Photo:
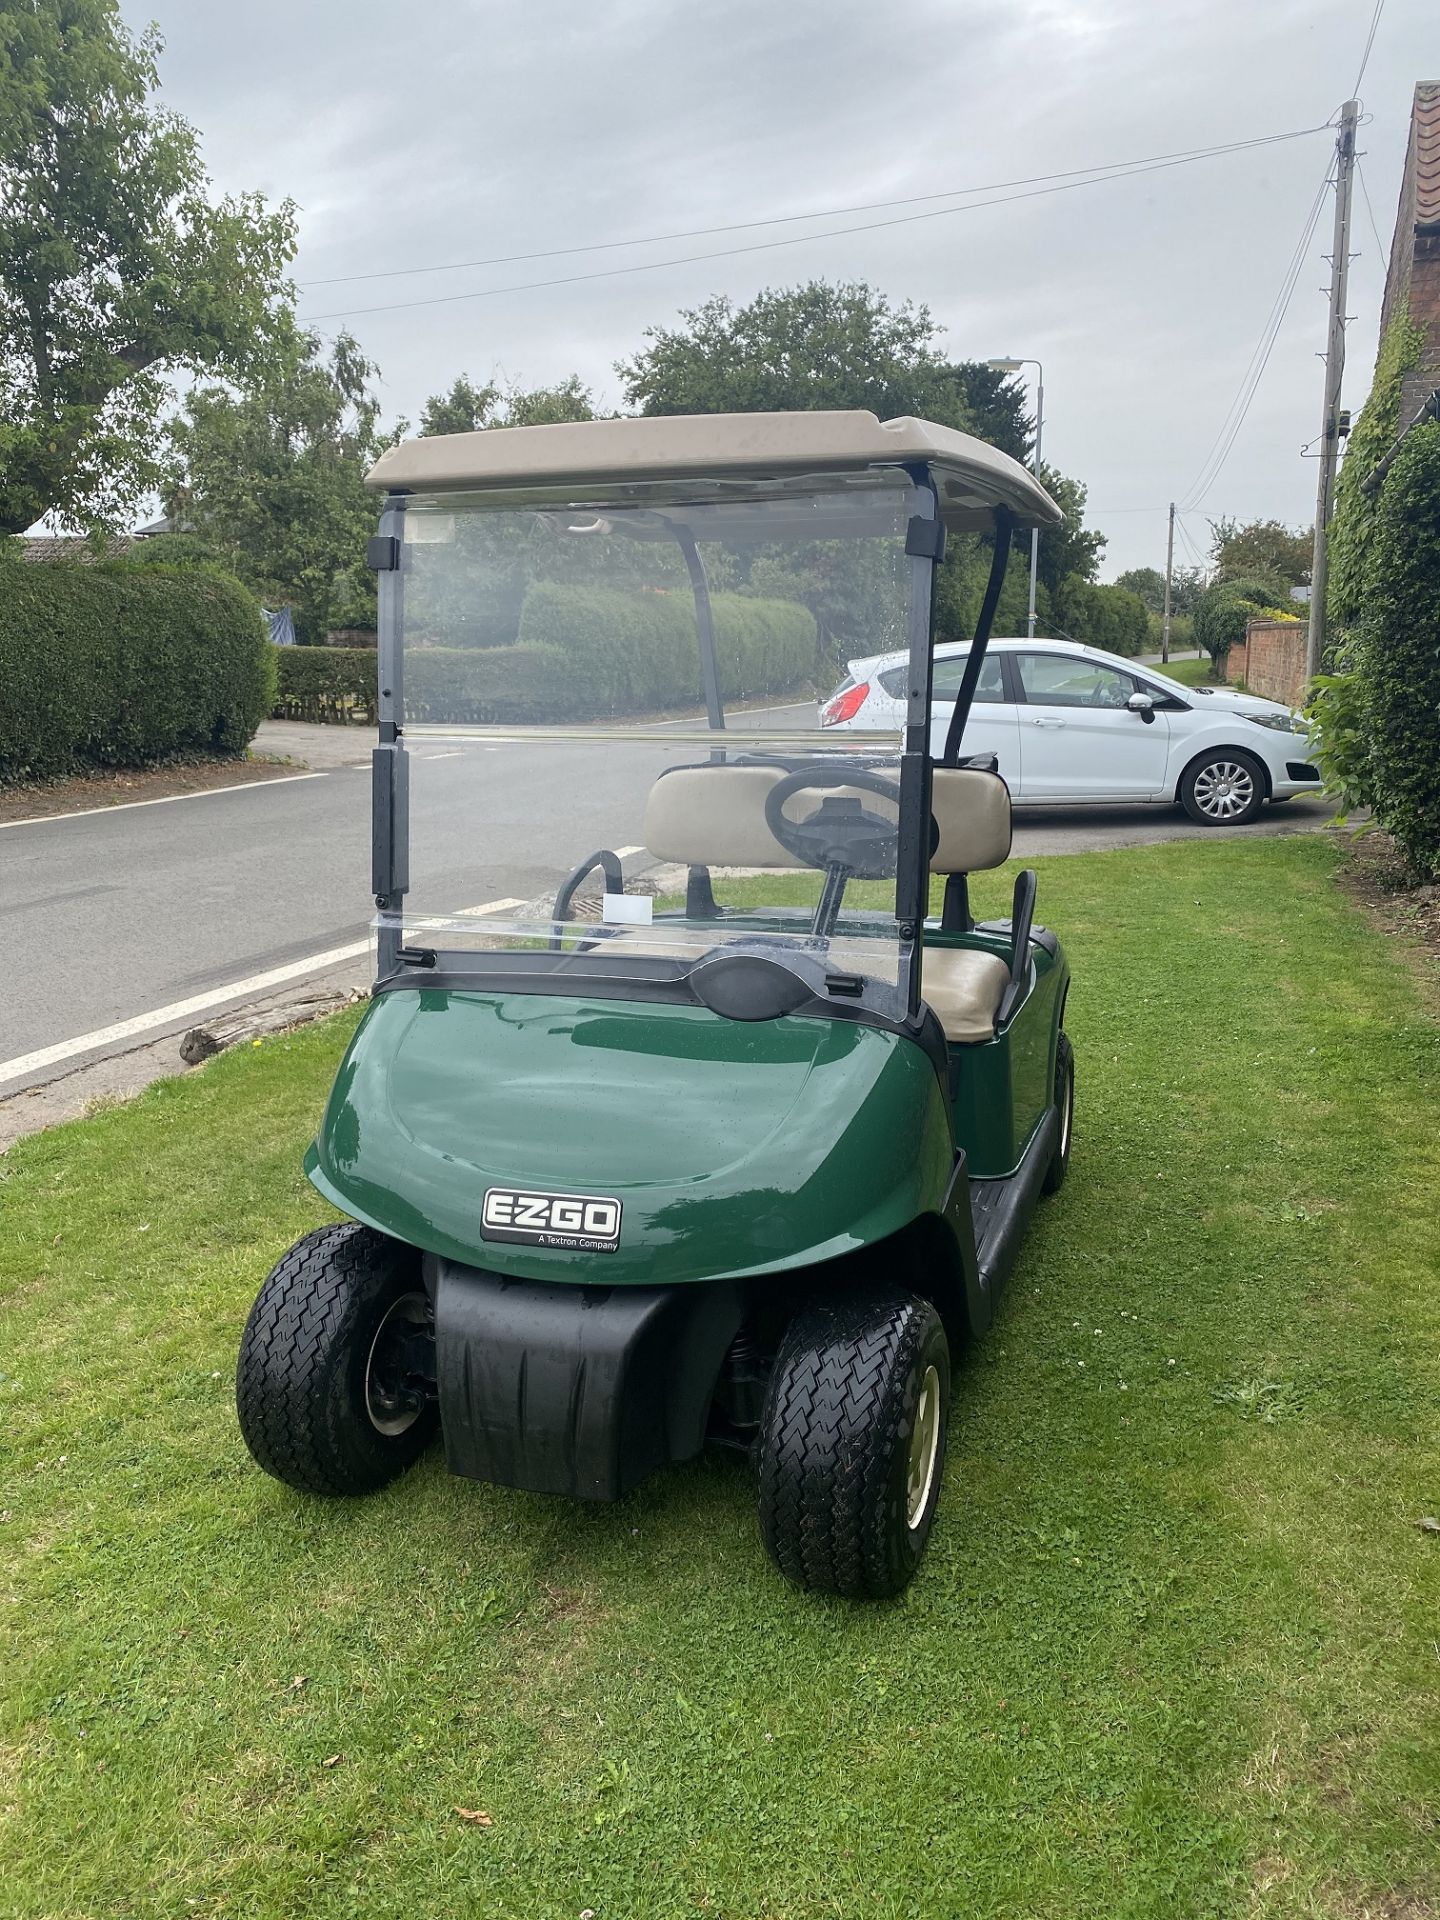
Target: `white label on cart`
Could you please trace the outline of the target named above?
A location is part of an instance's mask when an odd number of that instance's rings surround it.
[[[608,1197],[490,1188],[484,1196],[481,1224],[482,1238],[492,1241],[529,1244],[567,1251],[608,1252],[617,1251],[622,1213],[620,1200]]]
[[[617,894],[606,892],[602,897],[602,922],[614,924],[649,925],[653,920],[653,898],[648,895]]]

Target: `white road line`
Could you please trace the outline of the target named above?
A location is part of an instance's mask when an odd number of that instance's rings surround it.
[[[527,901],[520,897],[504,897],[459,910],[457,917],[477,917],[510,910],[525,905]]]
[[[369,953],[372,941],[367,937],[248,977],[54,1045],[0,1063],[0,1084],[25,1076],[74,1057],[179,1022],[233,999],[249,997],[303,976]],[[526,903],[517,897],[502,897],[461,911],[467,918],[513,909]]]
[[[626,846],[614,849],[617,858],[622,860],[647,851],[644,846]]]
[[[36,816],[16,821],[0,822],[0,830],[113,813],[145,807],[230,793],[255,791],[284,784],[324,777],[325,772],[313,772],[233,784],[221,787],[159,797],[44,816]]]
[[[0,1083],[35,1072],[94,1049],[101,1048],[180,1021],[229,1001],[260,993],[313,972],[356,958],[370,951],[371,941],[368,937],[248,977],[54,1045],[0,1063]]]

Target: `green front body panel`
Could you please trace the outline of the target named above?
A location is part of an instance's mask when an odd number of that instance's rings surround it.
[[[814,1264],[883,1239],[942,1205],[955,1160],[951,1123],[934,1066],[921,1048],[903,1035],[843,1020],[812,1016],[737,1023],[695,1006],[437,989],[387,992],[372,1000],[343,1060],[306,1171],[320,1192],[345,1214],[420,1248],[507,1275],[597,1285],[682,1283],[769,1273]],[[619,1198],[624,1210],[617,1252],[574,1252],[481,1239],[483,1194],[491,1186]]]

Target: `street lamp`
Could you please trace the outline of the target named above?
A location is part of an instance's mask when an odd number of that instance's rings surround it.
[[[996,358],[985,363],[990,370],[1006,373],[1017,373],[1027,366],[1034,366],[1037,370],[1034,458],[1034,471],[1038,482],[1041,477],[1041,441],[1043,421],[1043,368],[1040,360],[1024,358]],[[1039,526],[1032,526],[1029,589],[1027,620],[1027,637],[1034,639],[1036,626],[1036,600]]]

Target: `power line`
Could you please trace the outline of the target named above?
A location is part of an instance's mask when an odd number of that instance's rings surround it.
[[[1194,510],[1217,480],[1249,412],[1285,318],[1333,175],[1332,161],[1311,204],[1285,274],[1227,414],[1195,480],[1183,495],[1183,511]]]
[[[1176,519],[1176,527],[1192,565],[1204,571],[1204,560],[1196,548],[1184,524],[1184,516],[1177,508]]]
[[[308,288],[435,273],[447,273],[700,238],[764,227],[792,224],[936,202],[979,193],[994,193],[1046,183],[1074,180],[1081,184],[1095,183],[1079,176],[1124,177],[1125,172],[1158,164],[1189,162],[1305,137],[1325,128],[1311,127],[1241,141],[1112,163],[1096,163],[1085,167],[895,199],[849,205],[783,216],[772,216],[695,229],[465,261],[366,272],[301,281],[298,285]]]
[[[1351,90],[1351,98],[1358,97],[1360,86],[1366,70],[1386,0],[1377,0],[1375,5],[1355,82]]]
[[[1361,164],[1357,154],[1356,161],[1356,171],[1370,224],[1387,278],[1389,270],[1389,250],[1382,238],[1370,199]]]
[[[1267,145],[1325,130],[1317,126],[1236,145],[1129,164],[1126,168],[1096,177],[1070,180],[953,207],[934,208],[924,212],[827,230],[823,233],[799,235],[656,261],[606,268],[530,282],[449,295],[301,316],[303,324],[482,299],[655,271],[899,226],[1070,191],[1083,187],[1169,169],[1250,145]]]

